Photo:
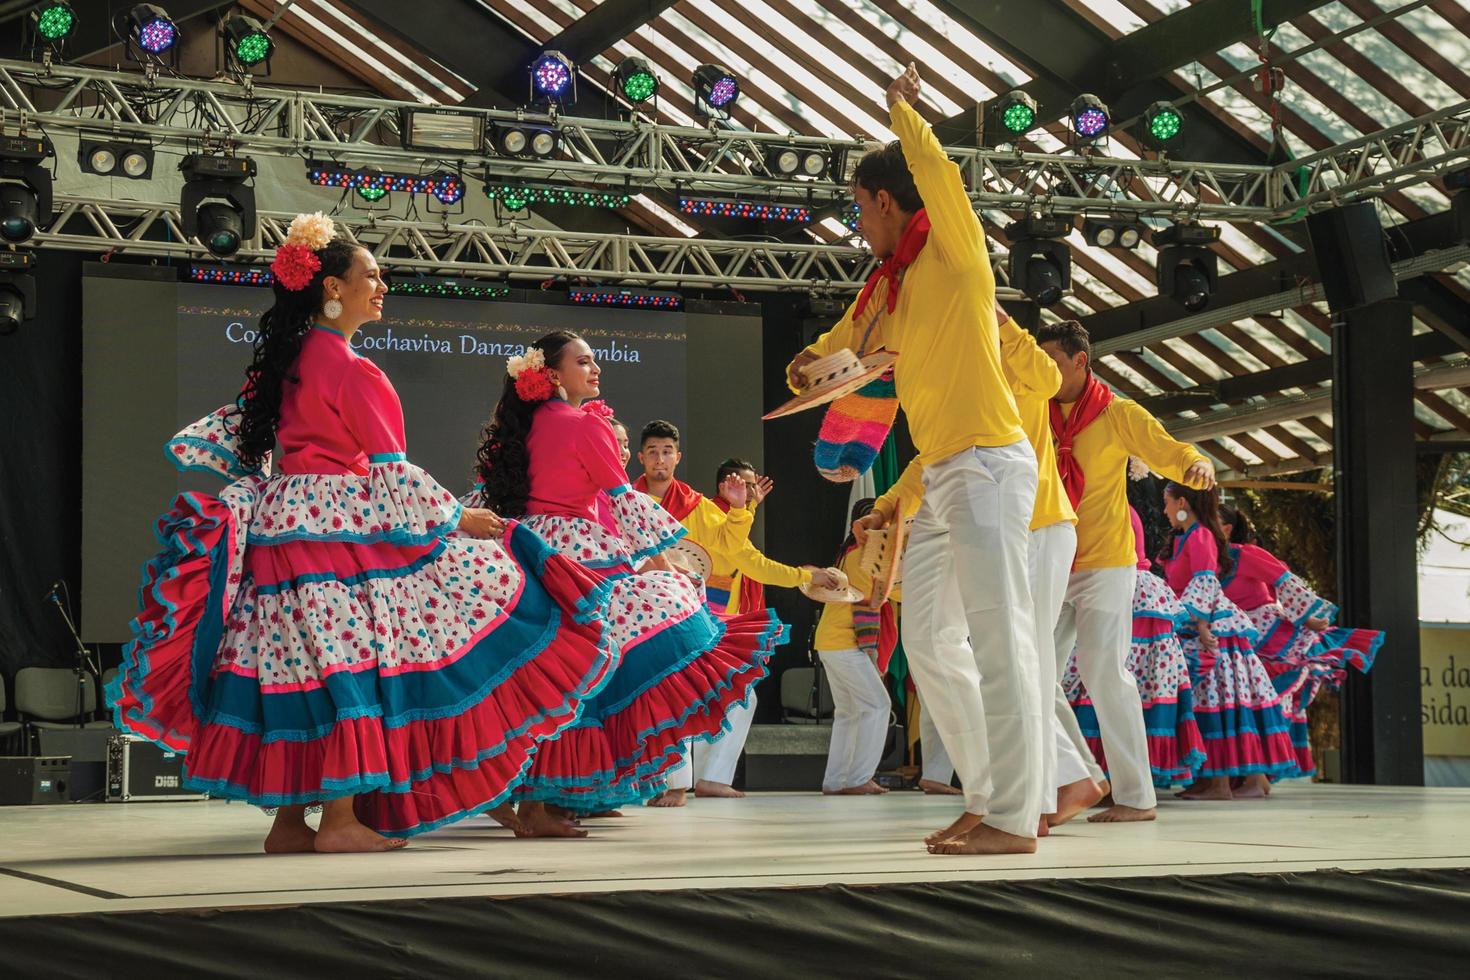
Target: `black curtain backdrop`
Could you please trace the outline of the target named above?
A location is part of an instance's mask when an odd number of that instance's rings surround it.
[[[81,254],[47,251],[35,263],[37,314],[12,336],[0,337],[0,671],[12,696],[14,673],[23,666],[71,666],[75,648],[56,609],[44,599],[52,582],[65,581],[73,598],[80,596],[81,430]]]

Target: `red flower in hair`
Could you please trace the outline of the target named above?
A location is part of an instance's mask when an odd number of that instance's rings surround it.
[[[321,267],[320,258],[310,249],[304,245],[292,244],[284,244],[277,249],[271,268],[278,282],[289,291],[299,291],[307,287]]]
[[[523,370],[515,380],[515,389],[519,397],[525,402],[537,402],[549,399],[555,393],[555,387],[552,383],[548,371],[544,368],[532,370]]]
[[[604,400],[599,399],[587,401],[583,403],[582,408],[584,412],[601,418],[607,420],[611,420],[614,416],[614,411]]]

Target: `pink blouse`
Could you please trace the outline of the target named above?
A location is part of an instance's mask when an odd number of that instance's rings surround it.
[[[1166,580],[1177,595],[1182,595],[1195,575],[1206,572],[1218,576],[1219,567],[1216,543],[1206,528],[1196,523],[1181,535],[1175,538],[1171,555],[1163,564]]]
[[[597,501],[601,490],[614,495],[626,490],[629,481],[620,461],[620,452],[611,426],[602,418],[582,411],[559,399],[552,399],[536,410],[528,438],[530,495],[527,506],[527,514],[549,514],[582,518],[595,522],[599,520]]]
[[[1230,548],[1236,562],[1229,576],[1222,581],[1224,595],[1242,609],[1248,611],[1256,609],[1276,601],[1276,590],[1279,583],[1289,572],[1289,568],[1271,553],[1257,546],[1246,544]]]
[[[406,444],[401,403],[389,380],[376,365],[352,351],[344,335],[327,327],[315,326],[308,332],[292,372],[297,380],[285,382],[273,465],[275,472],[289,474],[368,474],[368,463],[402,459]]]

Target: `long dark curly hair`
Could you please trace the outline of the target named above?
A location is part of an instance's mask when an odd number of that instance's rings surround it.
[[[1230,550],[1230,542],[1224,532],[1220,512],[1220,495],[1218,489],[1195,490],[1174,482],[1165,484],[1164,493],[1188,502],[1199,524],[1205,528],[1215,541],[1220,577],[1228,576],[1235,565]],[[1166,542],[1157,559],[1162,562],[1172,557],[1172,549],[1179,532],[1175,532]]]
[[[477,473],[486,505],[503,517],[519,517],[525,514],[530,492],[528,438],[534,413],[542,403],[524,401],[516,391],[515,381],[507,373],[503,379],[503,392],[483,432],[482,441],[477,453]],[[530,347],[541,350],[548,368],[557,368],[567,344],[583,339],[578,334],[568,331],[555,331],[535,341]]]
[[[260,318],[252,362],[246,369],[246,383],[236,402],[235,427],[239,442],[237,453],[243,468],[256,470],[274,447],[285,382],[299,380],[292,374],[305,337],[320,314],[324,301],[323,281],[328,276],[344,277],[350,269],[360,245],[341,239],[334,239],[316,253],[321,263],[321,268],[306,287],[298,291],[287,290],[278,282],[274,283],[275,303]]]

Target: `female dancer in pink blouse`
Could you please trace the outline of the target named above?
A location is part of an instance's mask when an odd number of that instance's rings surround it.
[[[1163,491],[1165,511],[1175,534],[1160,558],[1168,581],[1193,623],[1183,631],[1183,644],[1193,677],[1195,719],[1203,737],[1206,757],[1193,783],[1180,795],[1185,799],[1226,799],[1251,793],[1232,794],[1231,779],[1258,774],[1275,779],[1299,774],[1280,700],[1259,657],[1253,652],[1257,634],[1252,623],[1223,593],[1219,576],[1229,574],[1235,567],[1219,517],[1218,491],[1195,491],[1170,482]]]
[[[235,480],[217,496],[186,492],[158,524],[163,551],[145,567],[141,608],[120,674],[107,691],[119,727],[186,755],[186,786],[277,810],[266,851],[388,851],[407,837],[506,804],[540,742],[576,721],[582,702],[606,682],[614,659],[597,626],[574,620],[597,582],[526,529],[485,510],[464,509],[424,471],[406,461],[401,403],[383,372],[351,350],[350,339],[362,324],[381,318],[386,287],[371,252],[334,236],[330,218],[298,216],[275,260],[275,304],[264,316],[240,398],[178,434],[169,447],[180,468],[204,469]],[[309,829],[304,811],[322,805],[320,830]],[[267,458],[277,444],[273,476]]]
[[[578,724],[542,747],[518,794],[522,833],[580,837],[583,832],[546,810],[547,804],[576,813],[592,813],[651,798],[664,790],[664,773],[680,760],[685,738],[713,739],[726,730],[725,713],[748,698],[786,629],[769,609],[719,619],[705,606],[701,586],[672,568],[663,554],[685,531],[654,499],[631,489],[606,413],[582,411],[582,404],[600,395],[600,368],[584,339],[560,330],[540,339],[510,364],[503,393],[480,446],[478,499],[503,515],[522,516],[550,545],[601,579],[597,600],[612,646],[622,657],[608,685],[588,704]],[[598,521],[597,500],[605,491],[615,527],[610,529]]]
[[[1384,638],[1382,631],[1331,627],[1337,607],[1319,596],[1272,553],[1259,546],[1249,516],[1228,503],[1221,508],[1222,527],[1229,538],[1234,569],[1222,579],[1224,594],[1250,617],[1260,637],[1255,647],[1282,699],[1301,776],[1316,772],[1308,737],[1307,709],[1320,690],[1340,688],[1348,664],[1365,673],[1370,669]],[[1246,792],[1253,794],[1268,792],[1269,784],[1263,776],[1252,776]]]

